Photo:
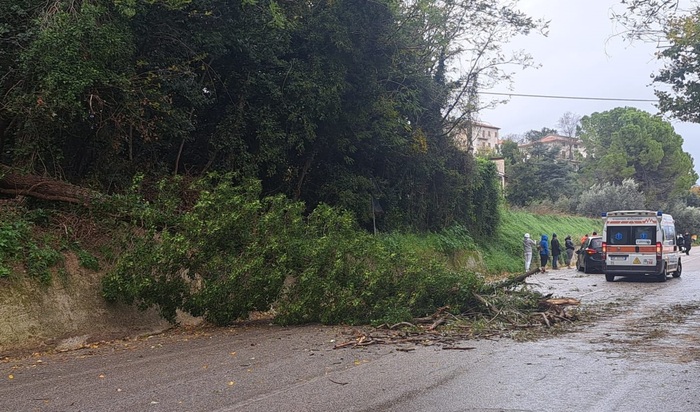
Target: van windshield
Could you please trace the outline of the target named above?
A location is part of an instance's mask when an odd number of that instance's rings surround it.
[[[656,226],[609,226],[607,229],[607,243],[611,245],[652,245],[656,243]]]

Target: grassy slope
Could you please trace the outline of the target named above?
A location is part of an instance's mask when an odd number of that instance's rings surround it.
[[[557,215],[539,215],[524,211],[518,211],[505,209],[502,213],[502,222],[494,239],[479,240],[479,246],[490,275],[497,275],[507,273],[522,273],[523,257],[523,251],[522,240],[525,233],[530,233],[534,241],[539,241],[541,234],[547,234],[551,241],[551,235],[555,232],[563,245],[566,235],[571,235],[577,247],[581,237],[586,233],[590,234],[594,231],[601,232],[602,228],[602,220],[580,217]]]

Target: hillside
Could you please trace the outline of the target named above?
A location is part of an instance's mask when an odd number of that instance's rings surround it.
[[[141,311],[135,307],[119,303],[108,303],[102,296],[102,279],[113,267],[114,255],[120,252],[109,248],[115,245],[114,240],[123,234],[99,234],[99,225],[93,226],[74,220],[76,233],[71,238],[71,244],[85,245],[80,248],[59,248],[61,256],[49,270],[50,280],[32,275],[25,265],[14,263],[11,275],[0,278],[0,353],[7,353],[24,348],[70,349],[97,341],[158,332],[171,326],[161,318],[155,310]],[[555,215],[539,215],[521,211],[506,211],[497,235],[492,239],[481,239],[474,243],[464,241],[460,247],[455,240],[459,235],[451,237],[444,234],[419,235],[389,235],[393,240],[402,242],[408,254],[422,255],[435,254],[437,249],[442,249],[454,267],[461,271],[475,271],[490,279],[496,279],[519,272],[522,262],[522,236],[526,231],[536,236],[541,233],[553,233],[570,234],[577,238],[582,234],[597,229],[599,222],[594,219]],[[34,239],[55,239],[45,244],[64,245],[69,214],[56,214],[53,219],[63,219],[63,224],[50,224],[33,228]],[[179,320],[187,324],[198,323],[197,319],[180,314]],[[444,245],[449,244],[458,246],[447,253]],[[6,238],[10,230],[5,226],[0,231]],[[93,255],[99,264],[87,264]]]

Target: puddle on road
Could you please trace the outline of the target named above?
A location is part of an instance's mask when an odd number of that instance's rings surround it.
[[[591,323],[573,333],[576,340],[587,342],[594,346],[590,349],[606,353],[610,356],[642,360],[661,360],[665,362],[684,363],[700,361],[700,302],[697,298],[697,287],[687,288],[674,287],[672,279],[667,283],[660,283],[644,281],[618,282],[609,283],[600,275],[581,275],[572,271],[547,278],[540,275],[528,282],[538,289],[559,297],[572,297],[581,300],[582,304],[580,310],[591,318]]]

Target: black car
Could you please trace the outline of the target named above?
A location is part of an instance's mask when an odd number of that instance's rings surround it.
[[[575,251],[578,255],[576,265],[578,271],[582,271],[586,273],[598,272],[602,274],[604,261],[602,251],[602,236],[594,236],[588,238],[579,250]]]

